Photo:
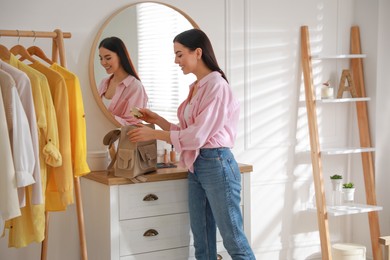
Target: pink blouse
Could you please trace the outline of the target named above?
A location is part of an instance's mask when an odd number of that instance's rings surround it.
[[[188,125],[184,118],[184,112],[192,94],[195,83],[191,84],[189,95],[185,101],[179,106],[177,114],[179,119],[179,125],[171,124],[170,135],[172,143],[177,151],[181,152],[180,159],[180,165],[187,168],[193,173],[193,164],[199,153],[199,148],[212,148],[225,147],[232,148],[236,137],[239,115],[239,101],[234,97],[229,85],[219,72],[214,71],[199,81],[199,84],[196,96],[191,100],[188,121]]]
[[[108,107],[108,111],[110,111],[117,121],[122,125],[126,125],[139,123],[140,120],[132,116],[131,111],[132,107],[145,108],[147,105],[148,97],[144,88],[141,82],[133,76],[130,75],[126,78],[117,86],[116,91]],[[112,76],[110,76],[102,80],[99,86],[99,94],[102,99],[108,88],[109,83]]]

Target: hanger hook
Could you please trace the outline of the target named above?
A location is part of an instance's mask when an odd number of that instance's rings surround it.
[[[20,44],[20,34],[19,30],[15,30],[17,31],[18,40],[18,44]]]

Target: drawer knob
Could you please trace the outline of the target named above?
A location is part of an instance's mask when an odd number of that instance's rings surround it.
[[[144,237],[148,237],[157,236],[159,234],[158,231],[157,231],[154,229],[150,229],[146,231],[145,232],[143,235]]]
[[[158,196],[154,194],[150,194],[146,195],[143,199],[143,201],[154,201],[158,200]]]
[[[217,260],[222,260],[224,258],[219,254],[217,254]]]

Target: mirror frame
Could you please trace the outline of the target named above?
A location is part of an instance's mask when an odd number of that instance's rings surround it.
[[[122,126],[109,111],[101,99],[99,95],[97,87],[98,87],[95,76],[95,68],[94,64],[96,57],[95,58],[96,49],[101,39],[103,32],[111,21],[120,13],[126,9],[138,5],[136,4],[149,3],[160,4],[170,8],[176,11],[185,17],[193,27],[199,29],[199,27],[192,18],[181,10],[176,7],[169,4],[152,1],[141,1],[137,2],[123,6],[113,13],[108,17],[100,28],[94,39],[93,43],[91,47],[90,55],[89,60],[89,77],[90,85],[94,98],[98,105],[100,109],[109,121],[117,127],[121,127]]]

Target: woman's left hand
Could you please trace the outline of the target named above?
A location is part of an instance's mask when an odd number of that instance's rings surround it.
[[[142,124],[137,124],[137,128],[134,129],[128,132],[127,135],[129,136],[129,140],[132,142],[136,142],[153,140],[156,139],[155,136],[155,130],[149,127]]]

